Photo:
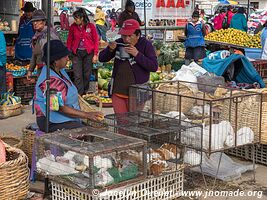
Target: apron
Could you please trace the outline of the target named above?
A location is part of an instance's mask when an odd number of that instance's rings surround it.
[[[20,60],[30,60],[32,56],[32,52],[31,41],[34,34],[32,22],[30,20],[28,21],[24,20],[24,21],[23,25],[22,23],[19,29],[19,36],[16,41],[15,48],[15,57]]]

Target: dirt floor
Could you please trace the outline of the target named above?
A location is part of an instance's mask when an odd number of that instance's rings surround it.
[[[204,191],[202,197],[195,198],[193,197],[182,197],[178,198],[179,200],[188,199],[226,200],[251,200],[258,199],[267,200],[267,166],[257,164],[256,173],[256,180],[257,181],[253,182],[253,173],[251,172],[244,173],[240,179],[234,181],[228,182],[223,182],[219,180],[216,181],[215,187],[213,187],[214,178],[209,177],[205,176],[207,187],[204,182],[202,175],[198,173],[186,172],[184,184],[184,191]],[[27,124],[35,122],[35,116],[31,112],[31,106],[24,106],[23,114],[18,116],[9,118],[4,120],[0,120],[0,133],[10,135],[21,136],[21,131]],[[42,182],[35,182],[31,184],[31,190],[40,194],[43,190],[44,186]],[[225,197],[221,196],[218,191],[232,191],[232,196]],[[110,108],[103,108],[103,113],[108,114],[113,113],[113,110]],[[238,162],[251,164],[251,162],[244,161],[234,158]],[[245,193],[242,196],[236,197],[237,193],[241,191]],[[32,199],[38,200],[42,198],[37,195]],[[229,192],[227,195],[231,195]],[[223,195],[227,194],[225,192]],[[207,193],[204,192],[207,191]]]

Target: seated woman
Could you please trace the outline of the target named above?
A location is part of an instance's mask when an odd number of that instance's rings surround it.
[[[64,69],[67,63],[69,52],[66,46],[59,40],[51,40],[50,43],[50,95],[51,93],[50,102],[50,117],[49,128],[48,132],[52,132],[61,129],[69,129],[78,128],[83,126],[79,118],[89,119],[95,121],[103,119],[103,114],[100,112],[84,112],[80,110],[78,99],[78,93],[77,89],[68,76]],[[36,84],[35,91],[35,105],[37,121],[38,126],[41,131],[45,131],[46,119],[45,115],[46,107],[46,71],[48,67],[44,66],[38,79]],[[46,62],[47,58],[47,43],[46,43],[43,50],[43,61]],[[52,90],[55,93],[51,94]]]

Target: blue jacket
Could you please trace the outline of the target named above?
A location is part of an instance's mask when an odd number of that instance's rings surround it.
[[[199,22],[199,23],[194,26],[192,23],[188,23],[186,26],[186,34],[185,47],[194,47],[205,46],[204,36],[203,31],[203,24]]]
[[[207,57],[203,60],[202,67],[208,71],[209,72],[214,73],[218,76],[222,76],[228,68],[230,64],[240,59],[243,65],[240,71],[235,78],[237,83],[247,83],[252,84],[256,82],[258,82],[263,89],[265,87],[265,83],[263,81],[261,77],[256,70],[249,60],[244,56],[236,54],[232,54],[232,55],[224,59],[212,60]]]
[[[6,64],[6,43],[4,34],[1,30],[0,33],[0,67],[5,66]]]
[[[248,29],[247,22],[245,15],[240,13],[236,13],[238,14],[235,14],[232,18],[230,25],[230,28],[232,28],[247,32]]]
[[[71,86],[67,83],[58,75],[52,70],[50,70],[50,76],[56,77],[57,78],[61,80],[67,85],[68,89],[65,105],[71,107],[75,109],[80,110],[78,99],[78,93],[77,89],[73,83],[72,84],[71,80],[63,68],[60,72],[61,72],[63,76],[67,78],[70,83],[71,81]],[[40,76],[39,76],[35,87],[36,93],[36,98],[35,102],[39,105],[42,112],[45,116],[46,105],[45,103],[46,101],[45,96],[40,88],[40,86],[46,79],[46,67],[45,65],[42,69]],[[60,112],[56,111],[50,111],[50,122],[55,123],[61,123],[71,121],[80,121],[80,119],[67,116]]]

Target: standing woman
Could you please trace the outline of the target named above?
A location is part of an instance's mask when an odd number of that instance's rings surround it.
[[[5,92],[6,90],[6,42],[4,34],[1,30],[0,33],[0,93]]]
[[[43,52],[43,48],[44,46],[47,42],[47,32],[46,17],[45,13],[42,10],[38,9],[40,10],[35,10],[33,13],[32,22],[35,30],[35,34],[32,39],[32,57],[30,62],[30,66],[27,73],[27,79],[30,80],[33,72],[37,65],[38,71],[38,75],[39,75],[44,65],[44,63],[42,60]],[[53,28],[51,28],[50,37],[51,35],[51,40],[57,39],[59,40],[58,36]]]
[[[234,15],[233,16],[230,24],[230,28],[232,28],[246,32],[247,32],[248,29],[247,22],[245,14],[245,9],[243,7],[239,7],[237,13]]]
[[[26,2],[23,8],[20,9],[24,11],[24,14],[20,17],[19,27],[18,38],[16,39],[15,50],[15,58],[19,60],[30,60],[32,56],[32,52],[31,41],[35,33],[32,21],[31,21],[33,14],[33,13],[36,9],[33,6],[31,2]]]
[[[192,15],[192,21],[187,24],[185,28],[185,34],[186,38],[185,43],[186,50],[185,57],[185,63],[186,65],[190,64],[191,60],[193,60],[196,62],[206,57],[205,46],[205,42],[204,38],[205,34],[205,26],[199,20],[199,13],[198,11],[194,11]]]
[[[105,25],[106,23],[106,18],[105,14],[102,10],[102,7],[101,6],[97,6],[95,14],[94,19],[96,26],[99,37],[99,40],[107,41],[106,34],[107,30],[107,26]]]
[[[90,22],[88,17],[84,9],[80,8],[80,9],[74,12],[73,15],[75,22],[71,25],[67,41],[67,46],[69,50],[73,53],[73,59],[74,81],[80,95],[84,94],[88,91],[89,87],[89,82],[93,64],[97,62],[98,58],[98,47],[99,45],[98,36],[95,25]]]

